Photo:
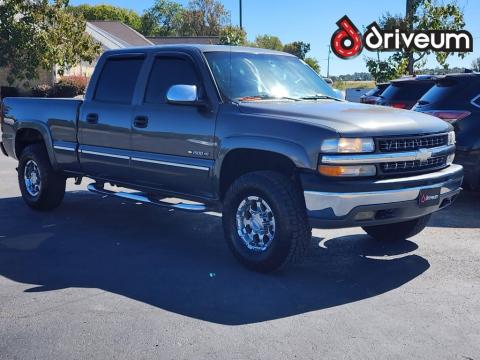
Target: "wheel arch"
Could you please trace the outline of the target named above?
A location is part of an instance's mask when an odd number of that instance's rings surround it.
[[[16,157],[18,160],[22,152],[26,147],[32,144],[41,143],[43,144],[46,150],[51,164],[54,169],[58,168],[57,167],[57,163],[55,155],[53,149],[53,142],[50,131],[46,125],[42,123],[31,121],[33,122],[23,122],[19,124],[16,130],[15,135],[14,148]]]
[[[223,148],[220,152],[215,165],[214,173],[219,199],[223,199],[224,194],[230,185],[240,176],[253,171],[268,170],[276,171],[285,174],[295,180],[298,180],[296,171],[300,168],[309,168],[311,165],[307,154],[302,147],[296,144],[279,140],[275,140],[244,138],[241,139],[237,138],[227,144],[223,143]]]

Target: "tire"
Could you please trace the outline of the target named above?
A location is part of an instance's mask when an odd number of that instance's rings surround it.
[[[370,226],[361,227],[365,232],[375,239],[381,241],[398,241],[407,239],[412,237],[423,231],[427,224],[431,216],[430,214],[416,219],[403,222],[388,224],[384,225]]]
[[[43,144],[33,144],[26,147],[21,154],[19,159],[18,174],[18,179],[19,185],[23,199],[27,205],[33,209],[43,211],[52,210],[60,205],[63,199],[65,191],[66,178],[55,172],[50,163],[49,157]],[[30,180],[30,187],[27,183],[27,179]]]
[[[305,204],[298,187],[287,177],[279,173],[266,171],[248,173],[240,177],[231,185],[226,194],[223,205],[223,227],[226,240],[235,257],[243,264],[253,270],[261,272],[269,272],[281,269],[289,265],[300,262],[310,245],[311,239],[311,228],[308,221]],[[261,240],[257,232],[266,231]],[[252,232],[248,232],[249,225]],[[253,240],[248,238],[253,236]]]

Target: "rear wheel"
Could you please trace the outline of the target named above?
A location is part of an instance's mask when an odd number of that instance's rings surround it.
[[[397,223],[373,226],[366,226],[361,228],[372,237],[377,240],[386,241],[395,241],[404,240],[414,236],[421,232],[426,226],[431,216],[430,214],[425,216],[412,220]]]
[[[44,146],[41,144],[33,144],[26,147],[21,154],[19,159],[18,174],[18,179],[22,197],[27,205],[36,210],[51,210],[59,206],[63,199],[65,191],[66,178],[56,173],[52,167]]]
[[[223,212],[223,223],[225,236],[229,246],[235,256],[240,262],[253,270],[267,272],[276,270],[293,263],[299,262],[306,252],[310,244],[311,238],[311,230],[307,217],[304,203],[296,186],[289,178],[279,173],[264,171],[247,174],[236,180],[229,189],[225,197]]]

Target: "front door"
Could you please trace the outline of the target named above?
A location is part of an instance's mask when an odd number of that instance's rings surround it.
[[[136,84],[144,59],[140,54],[133,55],[123,54],[119,56],[113,56],[106,59],[97,78],[97,85],[92,99],[85,101],[79,116],[78,133],[80,163],[85,174],[92,177],[109,180],[127,181],[131,178],[130,169],[131,123],[133,108],[132,102]]]
[[[209,174],[212,169],[214,156],[214,145],[215,113],[210,109],[202,107],[183,105],[175,105],[167,103],[166,96],[168,89],[173,85],[196,85],[199,90],[199,94],[205,94],[198,70],[189,56],[185,54],[158,55],[154,58],[143,98],[133,112],[132,133],[132,166],[137,182],[142,185],[168,191],[208,197],[213,192]]]

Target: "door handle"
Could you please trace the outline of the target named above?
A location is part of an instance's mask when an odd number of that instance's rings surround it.
[[[98,122],[98,114],[94,113],[89,113],[86,118],[87,123],[92,124],[97,124]]]
[[[148,117],[144,116],[136,116],[134,120],[134,126],[138,128],[146,128],[148,125]]]

